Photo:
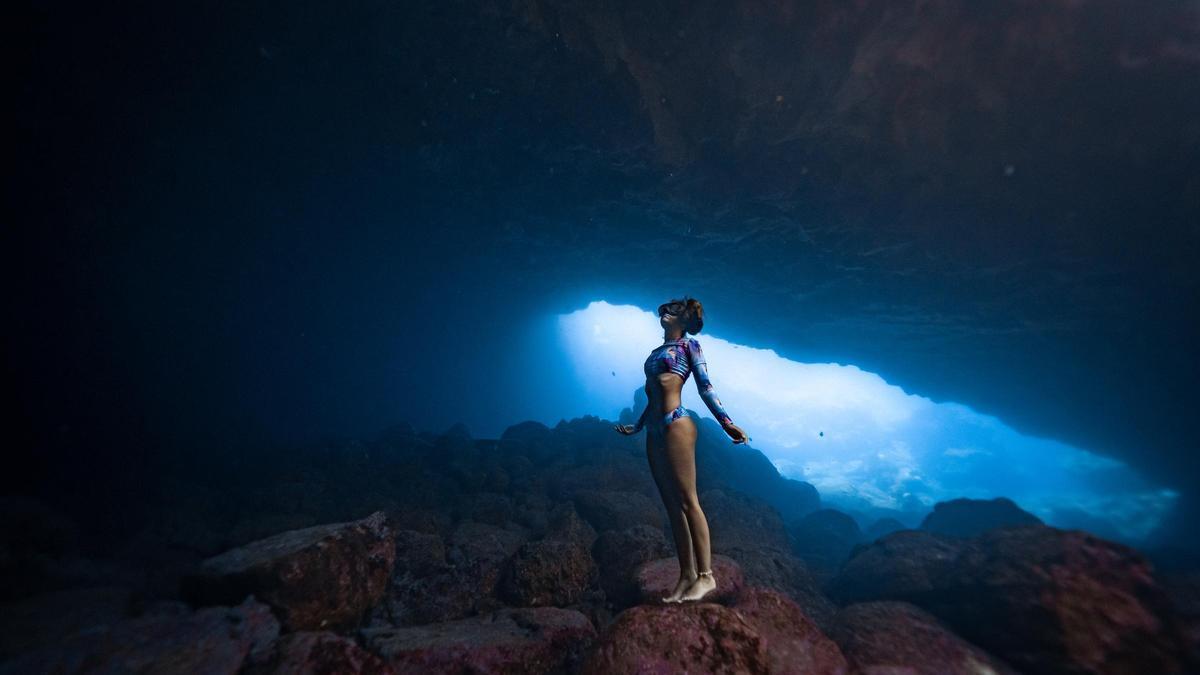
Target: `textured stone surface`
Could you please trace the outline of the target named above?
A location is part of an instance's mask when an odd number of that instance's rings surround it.
[[[249,594],[254,594],[274,609],[287,630],[342,629],[356,626],[366,612],[381,600],[392,572],[396,554],[394,533],[382,512],[377,512],[362,520],[318,526],[282,533],[205,560],[198,571],[183,580],[182,591],[189,600],[198,604],[228,604],[239,602]]]
[[[777,591],[758,587],[746,587],[739,595],[732,607],[743,615],[763,640],[770,664],[770,672],[775,675],[845,675],[848,671],[847,663],[839,648],[798,605]]]

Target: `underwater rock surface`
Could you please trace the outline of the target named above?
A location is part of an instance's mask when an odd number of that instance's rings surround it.
[[[372,441],[340,441],[247,458],[252,465],[163,476],[161,486],[187,493],[173,507],[148,514],[149,524],[94,559],[63,545],[57,534],[74,526],[60,516],[23,521],[49,523],[47,536],[20,534],[21,570],[34,581],[23,591],[20,574],[10,577],[12,600],[0,607],[2,672],[83,671],[88,665],[131,670],[169,663],[227,673],[629,672],[639,670],[759,673],[1005,672],[1056,673],[1182,673],[1197,670],[1194,574],[1177,570],[1163,581],[1137,551],[1087,534],[1035,524],[989,528],[971,537],[902,529],[869,542],[849,515],[830,509],[786,513],[730,484],[721,468],[756,451],[701,441],[712,461],[697,464],[701,503],[711,523],[715,591],[699,603],[660,604],[680,573],[665,512],[645,460],[643,439],[616,436],[607,420],[587,416],[551,428],[532,422],[515,426],[501,439],[472,439],[461,425],[440,436],[396,428]],[[319,523],[244,542],[246,534],[271,523]],[[21,501],[18,513],[51,513],[54,508]],[[220,506],[197,510],[202,496]],[[974,501],[949,507],[977,511]]]

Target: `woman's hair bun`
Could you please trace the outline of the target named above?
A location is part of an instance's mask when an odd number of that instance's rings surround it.
[[[685,296],[684,299],[686,307],[685,314],[687,321],[685,325],[685,331],[692,334],[697,334],[702,330],[704,321],[703,317],[704,313],[702,304],[699,300]]]

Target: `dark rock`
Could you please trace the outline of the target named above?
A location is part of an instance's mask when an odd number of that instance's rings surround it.
[[[49,592],[0,606],[0,661],[21,653],[55,645],[70,635],[87,630],[99,630],[128,618],[136,606],[128,589],[112,587],[99,588],[73,589]]]
[[[430,575],[444,569],[447,563],[446,548],[441,536],[434,534],[429,534],[412,530],[397,530],[395,535],[396,547],[396,556],[393,571],[393,576],[418,578]]]
[[[666,516],[661,503],[654,502],[644,494],[636,492],[620,491],[580,490],[574,494],[574,505],[581,516],[599,533],[611,529],[623,530],[640,524],[661,527]]]
[[[764,641],[772,675],[792,674],[797,675],[844,675],[847,671],[847,663],[839,648],[798,605],[777,591],[758,587],[748,587],[743,589],[732,607],[743,615]]]
[[[778,511],[765,501],[731,490],[710,489],[700,494],[699,499],[710,529],[710,537],[715,546],[737,546],[745,548],[760,546],[787,550],[791,548],[791,540]]]
[[[382,511],[361,520],[317,526],[279,534],[205,560],[197,571],[184,578],[181,588],[184,597],[196,604],[233,604],[254,593],[275,610],[287,631],[331,628],[344,629],[356,626],[366,612],[380,601],[391,576],[396,553],[395,536]]]
[[[858,549],[850,559],[844,563],[838,575],[829,583],[828,590],[832,598],[842,603],[859,602],[869,600],[906,600],[918,602],[920,598],[931,593],[945,577],[962,549],[962,541],[915,530],[900,530]]]
[[[635,572],[641,564],[671,555],[673,547],[661,530],[648,525],[638,525],[624,530],[609,530],[599,535],[592,547],[592,555],[599,568],[599,583],[613,607],[624,608],[640,600]]]
[[[579,516],[572,503],[564,502],[555,507],[548,519],[544,538],[575,542],[587,549],[591,549],[597,538],[597,534],[594,528]]]
[[[935,504],[933,510],[922,522],[920,529],[937,534],[959,537],[971,537],[997,527],[1043,524],[1039,518],[1021,509],[1012,501],[1002,496],[991,500],[981,500],[961,498]]]
[[[838,608],[823,592],[809,573],[803,561],[789,551],[763,547],[746,548],[721,546],[718,552],[737,561],[743,573],[746,586],[774,589],[786,595],[800,607],[804,613],[825,630]]]
[[[526,543],[515,554],[500,585],[500,590],[503,597],[513,604],[521,606],[563,606],[579,601],[585,589],[595,582],[597,570],[588,550],[579,542],[549,539]]]
[[[271,646],[279,634],[280,627],[270,608],[251,597],[235,607],[210,607],[193,612],[183,605],[165,606],[160,610],[141,616],[76,632],[53,645],[24,654],[0,666],[0,674],[97,672],[116,673],[207,673],[232,675],[269,658]]]
[[[705,601],[661,606],[639,605],[623,611],[607,628],[581,669],[582,675],[609,675],[615,673],[732,673],[763,674],[771,673],[771,657],[767,652],[766,641],[740,611]]]
[[[908,529],[903,523],[894,518],[887,517],[878,519],[867,528],[863,533],[864,541],[870,542],[896,531]]]
[[[676,556],[645,562],[634,571],[637,586],[640,604],[663,605],[662,598],[670,594],[678,583],[680,576],[680,568]],[[711,602],[726,603],[736,596],[745,585],[741,568],[736,561],[725,556],[713,554],[712,559],[713,578],[718,586],[704,598],[702,602]]]
[[[1002,674],[1017,675],[1015,671],[994,657],[957,636],[934,616],[911,604],[902,602],[871,602],[850,605],[838,612],[830,633],[854,671],[867,674],[904,673],[910,675],[944,675],[950,673]]]
[[[804,560],[814,578],[823,584],[834,575],[854,547],[862,538],[861,531],[853,518],[846,514],[832,509],[821,509],[806,516],[796,523],[790,530],[794,538],[794,549],[799,557]]]
[[[298,674],[303,675],[391,675],[396,671],[379,657],[363,649],[354,640],[329,632],[302,631],[284,635],[277,641],[269,661],[246,669],[244,675]]]
[[[403,628],[374,628],[362,631],[362,637],[368,648],[389,663],[397,673],[428,674],[494,673],[500,674],[573,672],[595,637],[595,630],[587,618],[577,611],[544,607],[540,608],[504,608],[488,614],[456,621]]]

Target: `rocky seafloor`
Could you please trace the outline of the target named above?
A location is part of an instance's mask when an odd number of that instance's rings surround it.
[[[614,434],[611,422],[590,416],[548,427],[536,422],[517,423],[496,439],[473,439],[461,424],[438,436],[398,426],[369,441],[340,441],[248,454],[235,461],[196,457],[164,464],[161,479],[146,491],[146,512],[100,551],[77,547],[80,525],[45,498],[3,497],[0,673],[870,673],[1200,673],[1200,576],[1193,570],[1159,570],[1138,550],[1079,531],[1049,527],[1008,500],[942,502],[916,530],[888,520],[861,529],[851,516],[823,506],[813,486],[781,477],[760,451],[730,444],[711,421],[702,419],[697,451],[698,487],[711,532],[717,590],[698,603],[660,604],[678,575],[667,516],[646,463],[643,438]]]

